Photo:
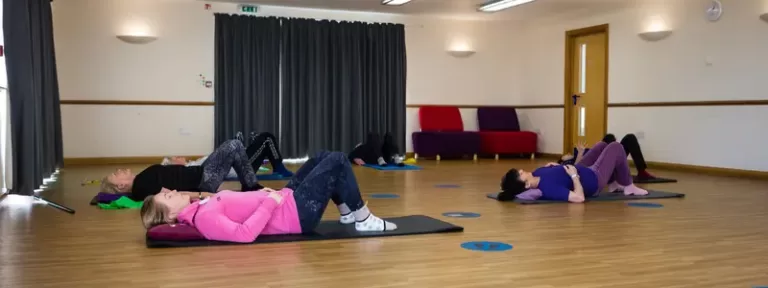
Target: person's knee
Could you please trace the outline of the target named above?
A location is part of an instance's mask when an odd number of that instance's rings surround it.
[[[272,133],[268,132],[262,132],[257,135],[262,136],[268,139],[272,139],[274,141],[276,138]]]
[[[611,142],[613,143],[609,143],[606,147],[606,150],[619,150],[624,151],[624,148],[622,144],[617,142]]]
[[[240,141],[236,139],[229,139],[222,143],[221,146],[233,147],[242,146],[243,146],[243,143]]]
[[[637,137],[633,134],[632,133],[625,135],[622,140],[622,142],[629,141],[637,141]]]

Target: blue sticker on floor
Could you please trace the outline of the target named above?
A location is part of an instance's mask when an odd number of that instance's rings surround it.
[[[465,242],[461,244],[461,247],[465,249],[470,250],[486,252],[498,252],[510,250],[514,247],[510,244],[499,242],[477,241],[471,242]]]
[[[433,187],[440,188],[460,188],[461,186],[462,185],[450,184],[438,184]]]
[[[442,215],[447,217],[464,218],[476,218],[481,216],[482,215],[478,213],[468,212],[447,212],[442,214]]]
[[[637,202],[629,202],[631,203],[626,204],[631,207],[653,208],[659,208],[664,207],[662,206],[664,205],[655,203]]]
[[[370,196],[371,198],[382,199],[386,199],[399,198],[400,196],[396,194],[380,193],[376,193],[378,194],[371,194]]]

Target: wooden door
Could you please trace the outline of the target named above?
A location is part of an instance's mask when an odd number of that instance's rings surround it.
[[[565,151],[569,152],[578,142],[585,141],[589,147],[604,137],[607,127],[607,93],[608,41],[607,26],[605,31],[600,31],[567,36],[568,62],[567,81],[566,116],[566,135],[564,135]]]

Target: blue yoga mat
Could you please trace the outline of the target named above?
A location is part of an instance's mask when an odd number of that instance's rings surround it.
[[[407,165],[401,166],[392,165],[382,166],[369,164],[365,164],[362,166],[372,168],[377,170],[388,171],[397,171],[418,170],[422,170],[422,168],[418,166],[412,165]]]
[[[287,180],[291,178],[292,177],[285,177],[282,175],[278,173],[274,173],[272,174],[257,174],[257,179],[260,181],[280,180]]]

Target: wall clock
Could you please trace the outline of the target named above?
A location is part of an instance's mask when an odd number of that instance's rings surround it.
[[[723,12],[722,8],[722,4],[720,0],[711,0],[711,2],[708,7],[706,12],[707,18],[709,21],[713,22],[718,21],[721,17]]]

